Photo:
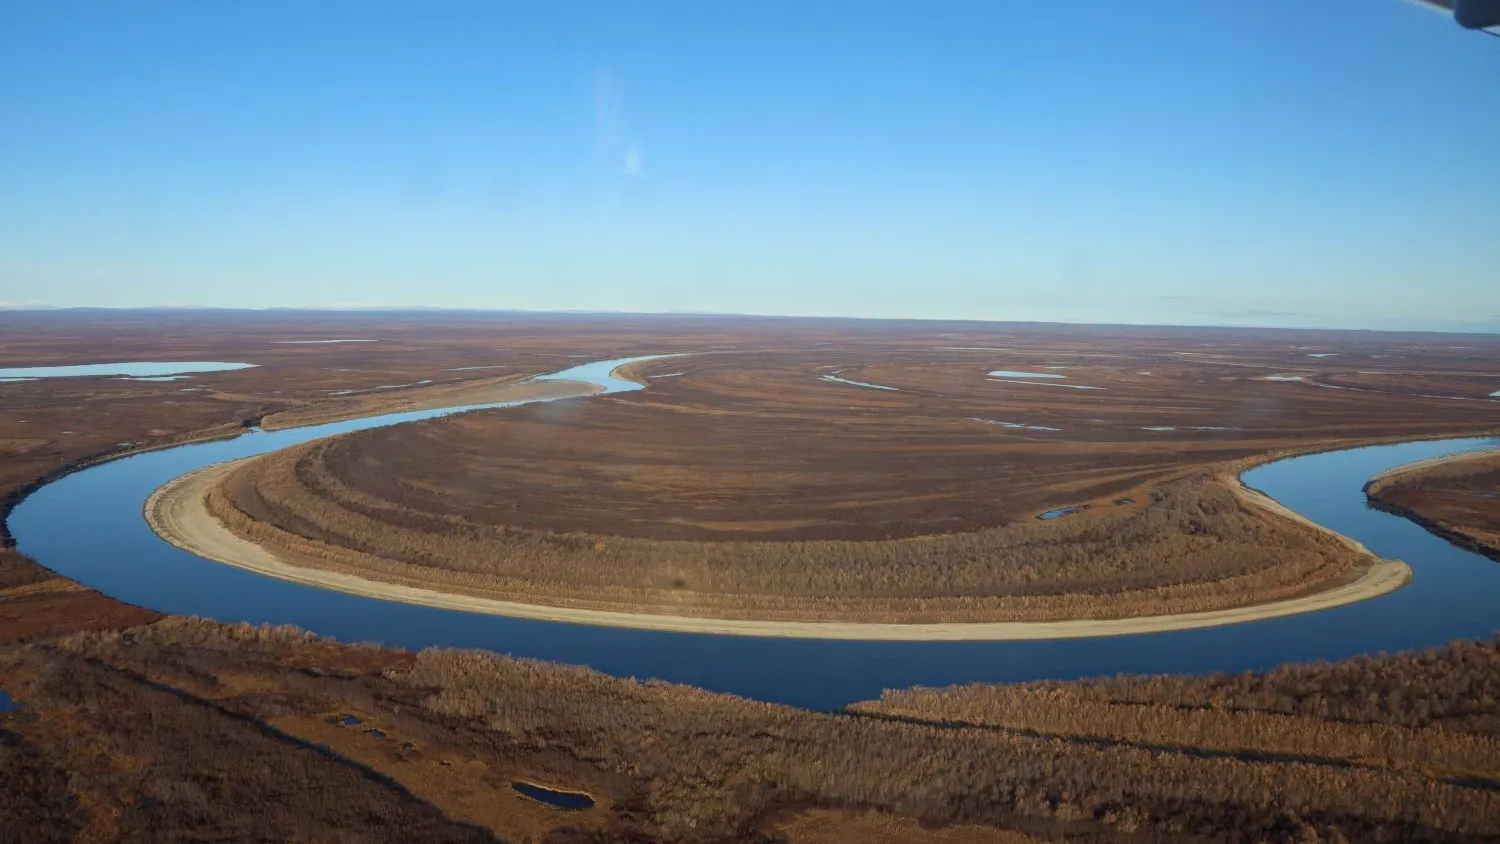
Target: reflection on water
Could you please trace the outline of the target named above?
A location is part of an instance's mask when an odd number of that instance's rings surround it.
[[[82,471],[46,485],[18,505],[9,521],[20,550],[54,571],[121,600],[168,613],[205,616],[228,622],[292,624],[346,641],[375,641],[398,647],[444,646],[481,648],[532,658],[587,665],[613,675],[663,679],[744,696],[814,708],[833,708],[878,696],[883,688],[1097,676],[1119,673],[1201,672],[1266,668],[1281,663],[1423,647],[1490,635],[1499,624],[1500,565],[1447,543],[1402,518],[1367,508],[1361,486],[1372,476],[1392,466],[1499,444],[1488,439],[1419,442],[1316,454],[1273,463],[1247,472],[1243,479],[1310,519],[1361,541],[1379,555],[1406,560],[1417,574],[1412,585],[1377,599],[1306,615],[1218,628],[1093,639],[1015,642],[880,642],[774,639],[619,629],[506,618],[390,602],[322,590],[204,561],[157,538],[142,518],[144,500],[161,484],[204,465],[277,450],[312,438],[474,409],[452,408],[440,411],[415,411],[283,431],[262,432],[131,456]],[[582,365],[550,377],[603,383],[609,390],[641,387],[608,374],[631,359]],[[79,513],[87,513],[87,530],[80,530]]]
[[[230,371],[251,368],[257,365],[245,363],[195,361],[191,362],[123,362],[74,365],[0,368],[0,378],[8,380],[24,380],[72,377],[126,376],[140,378],[210,372]]]

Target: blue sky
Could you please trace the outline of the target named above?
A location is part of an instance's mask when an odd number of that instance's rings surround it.
[[[0,0],[0,301],[82,305],[348,306],[383,305],[1476,329],[1500,331],[1500,44],[1402,0],[843,2],[374,2]]]

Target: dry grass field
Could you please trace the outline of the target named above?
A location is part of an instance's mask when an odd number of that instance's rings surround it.
[[[1174,482],[1150,493],[1145,505],[1116,515],[1088,515],[1052,522],[1032,522],[965,533],[894,540],[714,543],[553,534],[502,526],[481,528],[451,521],[426,520],[355,497],[321,478],[317,491],[337,490],[338,498],[308,495],[310,471],[295,461],[250,461],[206,494],[207,510],[236,533],[295,565],[422,589],[549,606],[725,619],[820,620],[923,623],[1095,619],[1205,611],[1292,598],[1348,581],[1364,572],[1367,555],[1321,532],[1254,508],[1228,488],[1227,480],[1204,477]]]
[[[1244,675],[895,692],[842,713],[813,713],[675,686],[615,679],[579,669],[466,652],[407,652],[329,642],[300,634],[172,617],[121,604],[0,549],[0,686],[24,705],[0,716],[0,842],[194,841],[443,842],[915,842],[961,844],[1049,841],[1483,841],[1496,839],[1500,681],[1495,642],[1466,643],[1438,651]],[[875,367],[893,332],[942,346],[1003,346],[1018,334],[1035,343],[1113,337],[1137,344],[1127,367],[1155,373],[1186,356],[1179,378],[1227,407],[1279,407],[1240,432],[1188,431],[1160,451],[1112,463],[1105,446],[1080,438],[1071,446],[1103,467],[1079,489],[1136,473],[1163,491],[1215,461],[1339,440],[1468,432],[1494,423],[1484,373],[1497,352],[1482,339],[1401,335],[1257,333],[656,318],[87,313],[0,316],[0,367],[124,360],[233,360],[261,367],[164,383],[85,379],[0,384],[0,492],[7,506],[37,480],[125,449],[232,432],[246,420],[280,412],[344,414],[330,391],[415,383],[461,366],[507,366],[487,378],[515,377],[591,358],[690,350],[765,354],[838,344],[849,356],[822,365]],[[677,387],[567,403],[588,421],[664,403],[663,414],[726,416],[728,375],[712,378],[714,398],[693,406],[685,391],[709,389],[700,373]],[[1037,387],[1010,410],[1108,420],[1091,392]],[[971,510],[968,533],[1031,522],[1036,508],[1051,505],[1045,483],[1008,497],[1001,485],[984,488],[1011,509],[993,517]],[[958,511],[953,493],[930,514],[876,494],[869,512],[915,536]],[[518,779],[592,794],[595,809],[563,813],[515,794]],[[671,519],[642,505],[611,521],[616,537],[665,542]],[[1256,374],[1287,372],[1319,382],[1367,376],[1376,398],[1294,382],[1256,382]],[[1096,518],[1135,518],[1142,506],[1103,504],[1052,524],[1074,530]],[[840,376],[873,382],[933,368],[911,361]],[[883,391],[822,381],[876,414]],[[979,453],[1039,432],[988,426]],[[380,338],[379,344],[287,344],[283,340]],[[1115,443],[1157,441],[1099,422]],[[635,437],[663,462],[669,429],[657,440]],[[393,405],[412,401],[413,387],[384,391]],[[1049,349],[1028,364],[1072,365]],[[1173,425],[1158,407],[1133,422]],[[1194,411],[1193,425],[1216,426],[1216,411]],[[1413,381],[1443,399],[1409,395]],[[832,525],[832,507],[808,509]],[[609,455],[628,443],[591,444]]]
[[[323,642],[296,632],[170,618],[147,627],[66,637],[40,646],[0,650],[6,686],[33,704],[35,719],[0,718],[10,770],[52,784],[13,818],[34,829],[47,814],[101,836],[228,840],[345,840],[670,841],[831,842],[865,834],[875,841],[1486,841],[1500,834],[1500,750],[1497,642],[1470,643],[1430,653],[1243,675],[899,692],[837,713],[808,712],[670,685],[609,678],[592,672],[466,651],[403,652]],[[508,786],[518,780],[591,794],[596,808],[565,814],[517,797]],[[379,828],[410,832],[380,838]],[[281,808],[254,812],[265,800]]]

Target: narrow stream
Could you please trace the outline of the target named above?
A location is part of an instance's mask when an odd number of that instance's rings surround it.
[[[1259,669],[1283,663],[1416,648],[1490,635],[1500,624],[1500,565],[1437,538],[1409,521],[1367,508],[1361,486],[1377,472],[1412,461],[1499,445],[1500,440],[1481,438],[1404,443],[1297,457],[1246,472],[1243,480],[1313,520],[1360,541],[1380,555],[1407,560],[1417,573],[1413,584],[1381,598],[1311,614],[1201,630],[1089,639],[1000,642],[878,642],[757,638],[633,630],[516,619],[417,606],[321,590],[202,560],[161,540],[147,526],[141,512],[150,492],[175,477],[213,463],[265,453],[315,438],[503,404],[402,413],[183,446],[128,457],[69,475],[36,491],[16,508],[8,522],[21,551],[56,572],[123,601],[169,613],[204,616],[230,622],[292,624],[346,641],[379,641],[395,647],[471,647],[591,667],[614,675],[664,679],[763,700],[830,709],[877,696],[883,688],[1144,673]],[[649,356],[585,364],[545,377],[594,382],[610,393],[642,386],[613,376],[615,369]]]

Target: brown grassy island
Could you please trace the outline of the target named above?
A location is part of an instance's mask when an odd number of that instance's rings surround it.
[[[1239,487],[1227,467],[1306,440],[1201,426],[1178,441],[1162,442],[1153,426],[997,427],[990,418],[1067,413],[1133,414],[1161,385],[1098,370],[1090,378],[1119,392],[1113,399],[1022,396],[964,365],[896,351],[873,378],[903,386],[883,391],[829,380],[821,353],[707,355],[640,365],[632,375],[653,385],[642,393],[450,417],[321,440],[200,474],[159,492],[147,514],[162,535],[204,556],[302,582],[413,602],[532,617],[665,629],[852,638],[1039,638],[1176,629],[1308,611],[1377,595],[1405,583],[1406,569],[1312,526]],[[1196,401],[1214,401],[1210,390],[1163,366],[1163,378]],[[1064,504],[1088,508],[1064,519],[1038,521],[1037,510]]]
[[[147,520],[162,537],[198,555],[275,577],[361,595],[439,607],[543,620],[685,632],[814,638],[940,640],[1011,640],[1118,635],[1222,625],[1314,611],[1373,597],[1400,587],[1410,579],[1410,568],[1398,561],[1374,559],[1353,543],[1329,552],[1350,561],[1348,573],[1323,588],[1291,587],[1288,596],[1246,604],[1245,598],[1267,594],[1250,590],[1219,608],[1184,609],[1211,603],[1214,588],[1228,590],[1223,582],[1205,584],[1199,592],[1210,597],[1197,605],[1187,597],[1173,604],[1169,591],[1161,588],[1147,598],[1131,593],[1098,596],[1094,608],[1074,596],[1063,596],[1055,605],[1105,611],[1111,606],[1160,606],[1157,614],[974,621],[931,620],[893,621],[786,617],[775,619],[707,616],[700,602],[692,615],[682,613],[682,605],[622,609],[582,590],[538,594],[523,601],[515,593],[484,587],[478,578],[449,580],[419,572],[414,577],[378,558],[330,551],[296,539],[275,535],[262,525],[242,521],[248,534],[289,543],[292,549],[258,544],[234,533],[211,509],[226,478],[232,478],[237,464],[230,463],[196,472],[158,490],[147,503]],[[911,601],[917,610],[890,599],[881,604],[893,613],[910,615],[939,602],[930,600]],[[1042,602],[995,600],[990,605],[1037,612]],[[1247,504],[1257,500],[1253,493],[1243,492],[1240,497]],[[823,605],[858,606],[854,601],[828,602]],[[336,569],[330,559],[351,561]],[[1316,528],[1296,526],[1309,534]]]
[[[295,631],[169,617],[143,627],[65,636],[32,646],[0,646],[0,676],[28,710],[0,716],[0,787],[7,789],[6,828],[26,842],[129,840],[526,842],[826,844],[851,841],[986,844],[1029,842],[1481,842],[1500,834],[1500,642],[1463,643],[1426,653],[1204,678],[1166,677],[904,691],[835,712],[806,711],[673,685],[612,678],[587,670],[470,651],[406,651],[333,643]],[[515,794],[517,780],[591,795],[594,809],[561,813]]]
[[[1366,487],[1366,494],[1374,505],[1411,519],[1438,535],[1500,561],[1500,450],[1458,455],[1401,467],[1376,477]]]

